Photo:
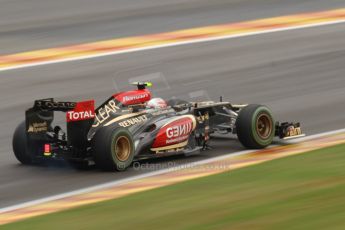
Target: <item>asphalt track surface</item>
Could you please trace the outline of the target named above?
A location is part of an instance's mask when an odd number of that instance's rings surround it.
[[[86,172],[80,172],[68,167],[29,167],[18,164],[11,151],[11,136],[16,126],[24,117],[24,111],[37,98],[55,97],[62,100],[78,100],[94,98],[100,103],[118,89],[124,90],[129,88],[128,81],[138,79],[148,79],[156,83],[153,92],[157,95],[165,98],[178,97],[189,99],[216,99],[221,95],[227,100],[237,103],[261,103],[269,105],[278,120],[297,120],[302,122],[305,132],[309,134],[343,128],[345,123],[345,24],[336,25],[289,31],[204,43],[166,48],[87,60],[0,72],[0,207],[19,203],[84,187],[144,173],[156,169],[208,158],[243,149],[232,137],[213,141],[214,149],[197,156],[185,158],[179,157],[150,161],[150,168],[133,169],[120,173],[105,173],[92,169]],[[79,5],[77,1],[59,1],[43,4],[43,1],[30,1],[31,10],[24,11],[27,1],[0,1],[0,54],[102,39],[166,31],[183,28],[251,19],[318,10],[325,10],[345,6],[345,1],[271,1],[267,0],[249,1],[191,1],[183,0],[166,2],[148,0],[130,4],[124,1],[115,6],[113,1],[104,1],[104,4],[90,2]]]
[[[65,45],[76,44],[120,37],[166,32],[179,29],[242,21],[300,13],[326,10],[345,7],[345,0],[222,0],[142,0],[138,1],[118,0],[61,0],[57,1],[37,0],[0,0],[0,54],[12,53],[22,51]]]

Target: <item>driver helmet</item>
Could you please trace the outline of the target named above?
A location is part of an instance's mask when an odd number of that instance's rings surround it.
[[[147,107],[153,109],[162,109],[167,108],[167,103],[161,98],[154,98],[150,100],[147,103]]]

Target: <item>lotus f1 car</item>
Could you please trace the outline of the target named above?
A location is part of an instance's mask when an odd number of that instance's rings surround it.
[[[103,170],[124,170],[130,166],[133,160],[178,154],[193,154],[207,149],[210,144],[210,136],[217,133],[222,135],[228,133],[236,134],[239,140],[246,148],[255,149],[264,148],[271,144],[275,136],[286,139],[303,136],[299,123],[286,122],[282,123],[275,122],[270,110],[266,106],[253,104],[247,105],[237,105],[227,102],[220,101],[188,102],[176,99],[165,102],[160,99],[152,99],[151,94],[147,87],[151,83],[139,82],[136,90],[117,93],[112,96],[96,109],[94,100],[79,102],[58,102],[52,99],[35,100],[33,107],[26,111],[26,119],[16,128],[13,138],[13,149],[16,157],[22,164],[34,164],[46,159],[65,160],[78,167],[85,166],[94,163]],[[59,126],[53,126],[54,114],[57,111],[66,112],[66,132]],[[156,106],[151,106],[150,102],[156,102]]]

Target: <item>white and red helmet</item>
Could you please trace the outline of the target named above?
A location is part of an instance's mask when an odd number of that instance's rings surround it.
[[[147,103],[147,107],[153,109],[162,109],[167,108],[167,103],[161,98],[154,98],[150,100]]]

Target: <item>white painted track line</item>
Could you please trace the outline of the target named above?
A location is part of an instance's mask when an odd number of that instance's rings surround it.
[[[120,51],[105,52],[100,54],[88,55],[78,57],[70,58],[63,58],[58,60],[50,61],[45,61],[28,64],[18,65],[10,67],[4,68],[0,68],[0,72],[3,71],[15,70],[20,69],[39,66],[46,65],[68,62],[84,60],[115,55],[130,53],[142,51],[152,50],[161,48],[176,47],[174,46],[189,45],[199,43],[217,41],[221,40],[237,38],[241,37],[254,36],[264,34],[279,32],[294,30],[310,28],[323,26],[330,25],[334,25],[342,23],[345,23],[345,20],[334,20],[336,21],[325,22],[306,25],[288,27],[276,29],[269,29],[255,32],[251,32],[233,35],[218,36],[214,37],[199,39],[195,39],[187,41],[179,42],[173,42],[168,44],[160,45],[155,45],[146,47],[129,49]]]

